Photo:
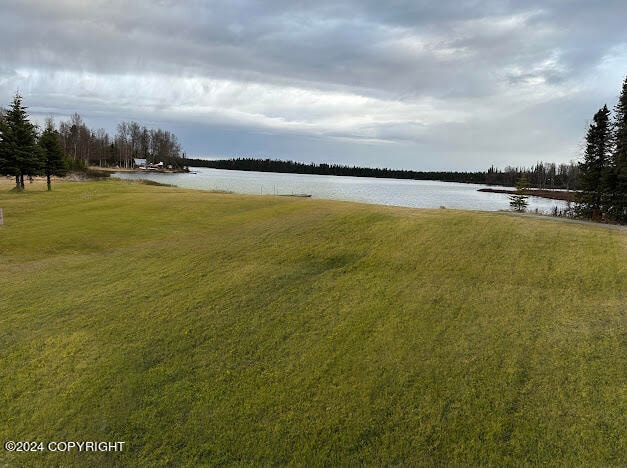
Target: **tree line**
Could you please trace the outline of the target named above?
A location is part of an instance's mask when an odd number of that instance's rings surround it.
[[[147,163],[155,163],[162,162],[167,165],[179,168],[183,168],[185,155],[182,151],[176,135],[166,130],[158,129],[149,129],[136,122],[122,122],[117,125],[116,133],[112,137],[102,128],[95,130],[88,128],[78,113],[74,113],[69,120],[59,124],[59,136],[64,151],[70,161],[75,161],[80,165],[91,165],[103,167],[109,167],[132,168],[135,158],[145,159]]]
[[[529,168],[519,167],[507,167],[503,170],[495,169],[494,166],[490,167],[485,174],[485,179],[484,183],[487,185],[496,185],[513,187],[518,185],[518,181],[523,177],[526,182],[526,186],[541,189],[552,189],[575,190],[579,189],[579,166],[577,162],[571,161],[572,162],[558,164],[554,163],[540,162]]]
[[[267,172],[310,174],[363,177],[407,179],[509,186],[515,186],[518,180],[524,175],[528,182],[529,186],[541,189],[549,188],[570,190],[577,188],[579,167],[574,161],[568,164],[545,163],[541,162],[530,168],[522,168],[506,167],[503,171],[492,167],[485,171],[466,172],[454,171],[424,171],[402,170],[383,168],[371,168],[333,164],[308,164],[299,162],[270,159],[242,158],[216,160],[196,159],[187,159],[188,166],[236,170]]]
[[[43,130],[31,122],[22,101],[22,97],[17,93],[8,109],[0,109],[0,174],[16,177],[16,190],[25,190],[24,177],[46,175],[49,190],[51,186],[51,176],[65,176],[69,170],[84,170],[87,166],[94,165],[105,167],[133,167],[134,158],[146,159],[147,164],[160,162],[181,169],[185,164],[185,156],[175,134],[161,129],[149,129],[136,122],[122,122],[118,124],[116,134],[112,137],[103,129],[94,130],[87,127],[77,112],[67,121],[62,121],[57,128],[52,117],[46,119]]]
[[[586,145],[583,160],[579,165],[581,184],[576,211],[579,217],[618,222],[624,224],[627,219],[627,76],[623,83],[622,89],[612,117],[606,104],[596,112],[586,134]]]

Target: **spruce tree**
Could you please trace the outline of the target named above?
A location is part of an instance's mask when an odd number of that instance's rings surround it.
[[[517,189],[516,193],[509,196],[510,200],[510,205],[513,210],[520,212],[524,212],[528,206],[527,197],[524,193],[528,186],[527,178],[524,173],[518,180],[516,185]]]
[[[0,107],[0,175],[12,175],[12,172],[9,168],[9,162],[5,155],[4,146],[3,142],[7,131],[6,122],[5,116],[7,111]]]
[[[627,76],[624,81],[618,102],[614,109],[613,135],[614,145],[614,149],[611,160],[611,168],[607,176],[610,194],[610,212],[612,219],[624,223],[627,221]]]
[[[16,190],[24,190],[24,177],[40,174],[41,166],[40,152],[36,140],[36,133],[35,126],[29,121],[26,109],[22,104],[22,97],[16,92],[11,107],[5,112],[0,124],[0,168],[4,174],[15,176],[16,180]]]
[[[588,217],[596,218],[600,217],[603,200],[603,194],[607,191],[605,186],[606,180],[605,174],[608,166],[611,147],[611,137],[609,121],[609,110],[605,104],[594,116],[593,121],[590,125],[586,137],[586,148],[583,161],[580,165],[580,183],[582,191],[579,195],[578,204],[579,214]]]
[[[2,109],[0,112],[0,174],[13,176],[19,174],[16,162],[12,155],[13,154],[12,147],[13,134],[11,128],[8,124],[7,120],[8,110]],[[18,187],[19,189],[19,176],[17,178]]]
[[[51,189],[51,176],[63,176],[67,174],[67,167],[63,151],[60,142],[58,133],[54,127],[53,119],[49,117],[46,121],[46,126],[39,139],[39,143],[43,160],[43,171],[47,179],[47,187],[49,192]]]

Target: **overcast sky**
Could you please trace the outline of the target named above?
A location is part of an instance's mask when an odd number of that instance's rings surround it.
[[[614,106],[627,69],[627,4],[625,0],[482,1],[446,0],[370,0],[168,1],[0,0],[0,105],[7,106],[18,88],[35,120],[51,114],[60,120],[77,111],[91,128],[102,127],[113,133],[118,121],[131,120],[176,132],[189,156],[249,156],[414,169],[484,169],[490,166],[530,165],[540,160],[562,162],[576,158],[590,118],[603,103]]]

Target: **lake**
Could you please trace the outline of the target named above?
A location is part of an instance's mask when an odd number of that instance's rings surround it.
[[[351,177],[224,170],[205,168],[189,168],[195,173],[176,173],[172,174],[143,172],[116,172],[113,176],[122,179],[147,179],[186,188],[227,191],[245,194],[309,194],[316,198],[343,200],[374,204],[422,208],[438,208],[443,206],[449,208],[490,211],[506,210],[510,209],[508,195],[495,193],[477,192],[479,188],[489,187],[485,185],[413,180]],[[529,209],[548,213],[556,206],[561,209],[566,208],[566,202],[535,197],[528,197]]]

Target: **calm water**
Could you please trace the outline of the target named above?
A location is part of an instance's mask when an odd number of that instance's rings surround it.
[[[335,199],[376,204],[423,208],[437,208],[441,207],[488,211],[509,210],[509,200],[506,194],[478,192],[484,185],[409,180],[292,174],[285,174],[223,170],[204,168],[191,168],[195,173],[160,174],[156,173],[122,172],[113,175],[122,179],[148,179],[187,188],[228,191],[245,194],[310,194],[316,198]],[[550,212],[555,205],[562,209],[566,206],[565,202],[534,197],[528,197],[529,209]]]

